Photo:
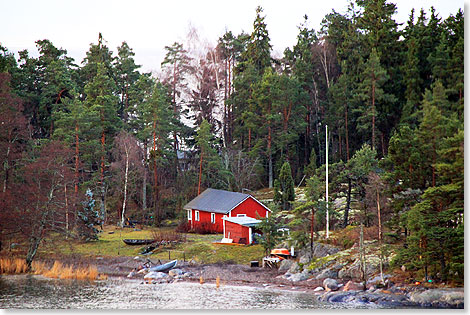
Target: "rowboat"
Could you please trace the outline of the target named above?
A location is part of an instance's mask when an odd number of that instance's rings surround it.
[[[156,241],[152,239],[123,239],[123,242],[128,245],[143,245],[150,244]]]
[[[174,268],[177,264],[177,260],[174,260],[167,263],[160,265],[154,266],[150,268],[149,269],[150,272],[165,272],[170,270]]]
[[[166,272],[174,268],[177,264],[177,260],[174,260],[167,263],[160,265],[155,266],[148,268],[144,268],[137,273],[152,272]]]

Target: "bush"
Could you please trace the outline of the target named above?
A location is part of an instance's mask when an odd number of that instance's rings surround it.
[[[217,233],[214,228],[212,223],[207,222],[203,222],[199,224],[197,224],[192,231],[198,234],[215,234]]]
[[[152,239],[156,242],[166,241],[171,242],[184,242],[186,241],[186,237],[185,235],[175,231],[163,231],[153,230],[152,233]]]
[[[360,226],[348,226],[344,229],[339,231],[335,231],[334,237],[330,243],[336,246],[340,246],[344,249],[351,248],[356,242],[359,243],[360,233]],[[372,227],[364,227],[364,241],[377,240],[378,238],[378,227],[374,226]]]
[[[189,222],[187,221],[183,221],[182,223],[181,221],[175,229],[176,232],[183,233],[187,233],[191,230],[191,226]]]

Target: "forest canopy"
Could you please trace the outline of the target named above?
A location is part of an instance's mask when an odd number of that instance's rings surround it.
[[[234,34],[229,30],[218,38],[214,47],[200,46],[195,50],[179,42],[168,43],[159,77],[143,72],[135,62],[133,49],[124,41],[113,52],[100,32],[81,61],[74,60],[46,38],[35,41],[39,56],[33,58],[27,50],[19,51],[19,58],[0,44],[0,157],[1,161],[0,238],[10,235],[22,235],[30,241],[29,257],[32,261],[41,240],[52,231],[91,240],[99,224],[124,224],[126,217],[153,226],[169,220],[185,220],[182,206],[207,187],[242,192],[277,186],[276,192],[284,192],[284,177],[288,176],[290,185],[307,185],[309,201],[321,215],[324,208],[325,147],[329,150],[330,199],[345,198],[344,206],[331,212],[331,229],[341,229],[350,225],[385,226],[407,244],[398,255],[397,263],[439,274],[442,279],[463,279],[464,149],[464,15],[462,10],[443,18],[434,9],[411,11],[406,25],[399,25],[394,19],[396,4],[382,0],[354,0],[343,15],[334,10],[323,18],[319,31],[309,28],[307,15],[299,23],[296,45],[286,48],[281,58],[274,58],[265,16],[261,7],[255,9],[252,33]],[[279,197],[281,207],[297,218],[292,227],[300,232],[299,241],[311,232],[305,225],[310,212],[292,202],[292,198]],[[318,228],[323,229],[326,222],[317,219]]]

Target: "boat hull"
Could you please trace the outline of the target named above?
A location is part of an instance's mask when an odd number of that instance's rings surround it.
[[[128,245],[145,245],[150,244],[155,242],[155,240],[151,239],[124,239],[123,242]]]
[[[151,272],[165,272],[170,270],[177,266],[177,260],[174,260],[167,263],[149,268],[148,271]]]

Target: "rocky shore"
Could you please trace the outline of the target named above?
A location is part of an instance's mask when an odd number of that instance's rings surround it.
[[[283,263],[279,269],[269,269],[244,265],[228,264],[198,264],[194,262],[179,262],[176,268],[167,273],[156,273],[148,278],[144,279],[144,274],[134,274],[131,278],[142,279],[142,284],[155,283],[168,283],[181,281],[211,283],[219,283],[221,287],[225,285],[245,285],[286,290],[301,291],[308,292],[315,295],[321,301],[332,303],[356,303],[376,305],[386,308],[451,308],[464,309],[464,288],[428,288],[420,286],[400,285],[387,281],[387,287],[380,288],[372,283],[378,279],[372,278],[366,283],[366,288],[360,283],[340,278],[323,277],[327,275],[333,275],[342,270],[335,264],[329,264],[327,268],[320,268],[305,278],[306,273],[298,265],[302,259],[297,262]],[[126,278],[139,263],[131,257],[107,258],[98,257],[98,259],[90,259],[89,263],[94,263],[100,272],[114,278]],[[286,272],[287,264],[290,266]]]

